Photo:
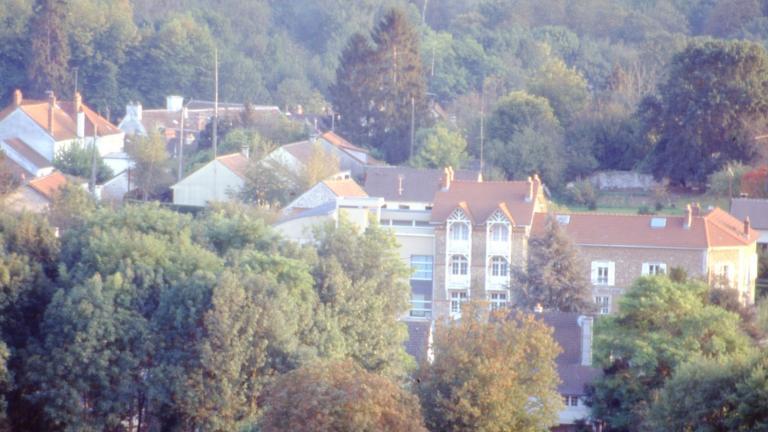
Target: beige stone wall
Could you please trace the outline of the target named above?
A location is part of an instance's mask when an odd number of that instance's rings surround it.
[[[741,294],[743,300],[752,305],[755,299],[755,285],[757,273],[757,245],[754,243],[748,246],[727,248],[713,248],[708,250],[707,255],[707,261],[708,279],[711,283],[715,283],[719,270],[724,263],[730,267],[731,275],[729,283],[730,287],[738,290]]]

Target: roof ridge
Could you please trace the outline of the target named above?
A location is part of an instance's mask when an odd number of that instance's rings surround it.
[[[736,234],[733,229],[733,227],[731,227],[716,218],[719,216],[715,216],[711,219],[708,217],[714,213],[714,210],[705,216],[705,221],[710,222],[715,226],[728,235],[742,242],[748,241],[750,236],[748,234],[745,239],[743,234]],[[738,221],[738,219],[718,208],[715,209],[719,210],[724,215],[732,217]]]

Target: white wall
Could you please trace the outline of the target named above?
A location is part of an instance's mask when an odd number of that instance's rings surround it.
[[[18,137],[33,149],[48,160],[52,162],[54,155],[54,142],[52,137],[42,128],[28,116],[21,109],[17,108],[0,122],[0,140]]]
[[[172,187],[174,204],[203,207],[212,202],[223,202],[233,200],[244,184],[244,180],[218,161],[214,160]]]

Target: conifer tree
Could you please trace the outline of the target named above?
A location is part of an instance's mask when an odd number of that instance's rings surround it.
[[[36,3],[34,16],[29,24],[31,45],[30,58],[28,65],[28,76],[33,92],[39,96],[49,89],[59,93],[69,92],[72,87],[68,66],[70,54],[67,30],[67,17],[69,6],[67,0],[40,0]]]

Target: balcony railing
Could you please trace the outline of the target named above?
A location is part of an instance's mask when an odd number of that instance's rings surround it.
[[[448,289],[453,290],[459,290],[468,289],[470,285],[470,275],[455,275],[448,273],[446,283]]]
[[[487,255],[491,255],[508,257],[510,254],[510,249],[511,247],[509,241],[489,241],[487,244]]]
[[[432,318],[432,304],[431,300],[411,300],[411,308],[409,313],[410,317],[421,318]]]
[[[448,239],[446,249],[447,247],[448,254],[469,254],[470,250],[470,242],[467,240],[456,240]]]
[[[486,290],[505,290],[509,288],[510,278],[506,276],[501,277],[497,276],[489,276],[486,281]]]

